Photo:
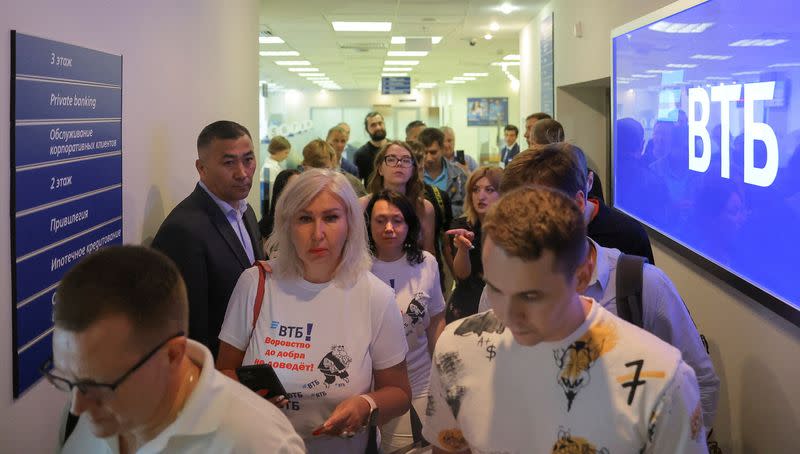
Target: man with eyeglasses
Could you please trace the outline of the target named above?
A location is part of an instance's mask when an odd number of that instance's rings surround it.
[[[60,440],[68,436],[61,447],[61,453],[105,453],[264,452],[303,453],[304,445],[285,416],[273,404],[215,370],[210,350],[198,342],[187,339],[188,307],[186,288],[176,266],[163,254],[143,247],[122,246],[106,248],[86,258],[67,273],[58,288],[54,308],[53,359],[42,365],[42,372],[56,388],[71,393],[70,412],[79,418],[71,434],[61,433]]]

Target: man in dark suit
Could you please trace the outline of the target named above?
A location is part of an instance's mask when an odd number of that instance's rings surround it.
[[[205,127],[197,139],[198,158],[196,164],[200,179],[193,192],[172,210],[160,227],[151,246],[162,251],[176,263],[186,283],[189,301],[189,336],[209,347],[215,356],[218,348],[218,336],[231,293],[242,271],[251,266],[254,262],[265,258],[254,209],[246,202],[257,163],[251,136],[245,127],[231,121],[218,121]]]
[[[504,167],[520,152],[520,148],[517,142],[519,130],[515,125],[510,124],[505,126],[504,131],[504,138],[505,144],[501,150],[500,162],[502,163],[502,167]]]

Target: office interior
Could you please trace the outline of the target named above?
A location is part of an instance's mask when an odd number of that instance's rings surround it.
[[[467,127],[467,97],[508,97],[509,122],[522,126],[526,115],[540,110],[539,23],[549,15],[553,16],[555,116],[563,125],[570,141],[583,147],[604,183],[609,179],[610,121],[610,30],[672,3],[668,0],[534,0],[509,2],[517,8],[505,15],[500,0],[366,0],[340,1],[217,0],[112,2],[107,1],[1,0],[0,15],[0,87],[7,103],[10,83],[10,30],[85,46],[123,56],[123,242],[148,245],[166,214],[191,191],[197,181],[195,140],[200,128],[216,119],[230,119],[242,123],[261,138],[274,130],[288,133],[296,154],[308,140],[322,136],[338,121],[348,121],[352,127],[351,144],[357,148],[366,141],[362,116],[371,109],[385,112],[389,137],[403,138],[405,124],[414,119],[455,128],[456,146],[477,159],[497,153],[503,127]],[[722,383],[714,433],[725,453],[783,453],[800,447],[800,393],[796,392],[800,369],[800,329],[684,257],[656,237],[651,237],[657,264],[671,277],[709,344],[711,356]],[[52,452],[67,396],[43,380],[16,399],[12,395],[12,329],[10,217],[0,220],[0,286],[3,290],[0,327],[0,452]],[[391,36],[442,36],[409,72],[414,89],[410,95],[380,95],[379,85],[387,50],[404,50]],[[297,51],[299,55],[286,58],[308,60],[332,81],[325,89],[275,63],[276,57],[258,55],[269,50]],[[10,186],[10,110],[4,107],[0,112],[0,179],[6,195]],[[330,22],[334,19],[393,22],[392,32],[364,34],[333,32]],[[279,36],[284,44],[262,44],[257,37]],[[259,207],[259,192],[254,184],[248,202]],[[9,195],[0,198],[0,212],[9,213]],[[445,83],[455,77],[475,77],[462,83]],[[433,88],[414,87],[421,82],[437,83]],[[463,73],[488,73],[484,76],[467,76]]]

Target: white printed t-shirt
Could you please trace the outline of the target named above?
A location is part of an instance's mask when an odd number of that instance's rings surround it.
[[[258,281],[258,268],[252,267],[243,272],[232,293],[219,339],[246,353],[242,365],[270,363],[287,392],[289,407],[284,411],[310,452],[362,452],[366,446],[367,432],[361,432],[352,439],[312,435],[312,431],[324,423],[338,404],[347,398],[370,392],[374,371],[394,366],[404,361],[407,351],[401,317],[390,289],[370,273],[366,273],[351,288],[343,288],[333,282],[317,284],[300,279],[274,279],[272,275],[266,277],[263,303],[255,329],[251,338],[254,302]]]
[[[393,262],[386,262],[375,259],[371,272],[394,290],[396,303],[402,313],[405,333],[409,348],[406,358],[409,377],[413,398],[428,394],[431,363],[428,347],[427,332],[431,317],[444,311],[445,307],[439,278],[438,265],[434,256],[423,250],[423,262],[412,266],[408,263],[406,255]]]
[[[590,299],[591,309],[583,325],[562,341],[541,343],[528,347],[519,345],[490,310],[449,324],[437,343],[423,434],[429,442],[447,451],[459,451],[469,448],[474,453],[571,453],[575,452],[610,453],[707,453],[698,388],[693,370],[681,359],[679,351],[650,334],[620,319]]]

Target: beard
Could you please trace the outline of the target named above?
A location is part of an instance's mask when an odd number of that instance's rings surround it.
[[[382,129],[381,129],[369,134],[372,141],[376,142],[380,142],[386,138],[386,131]]]

